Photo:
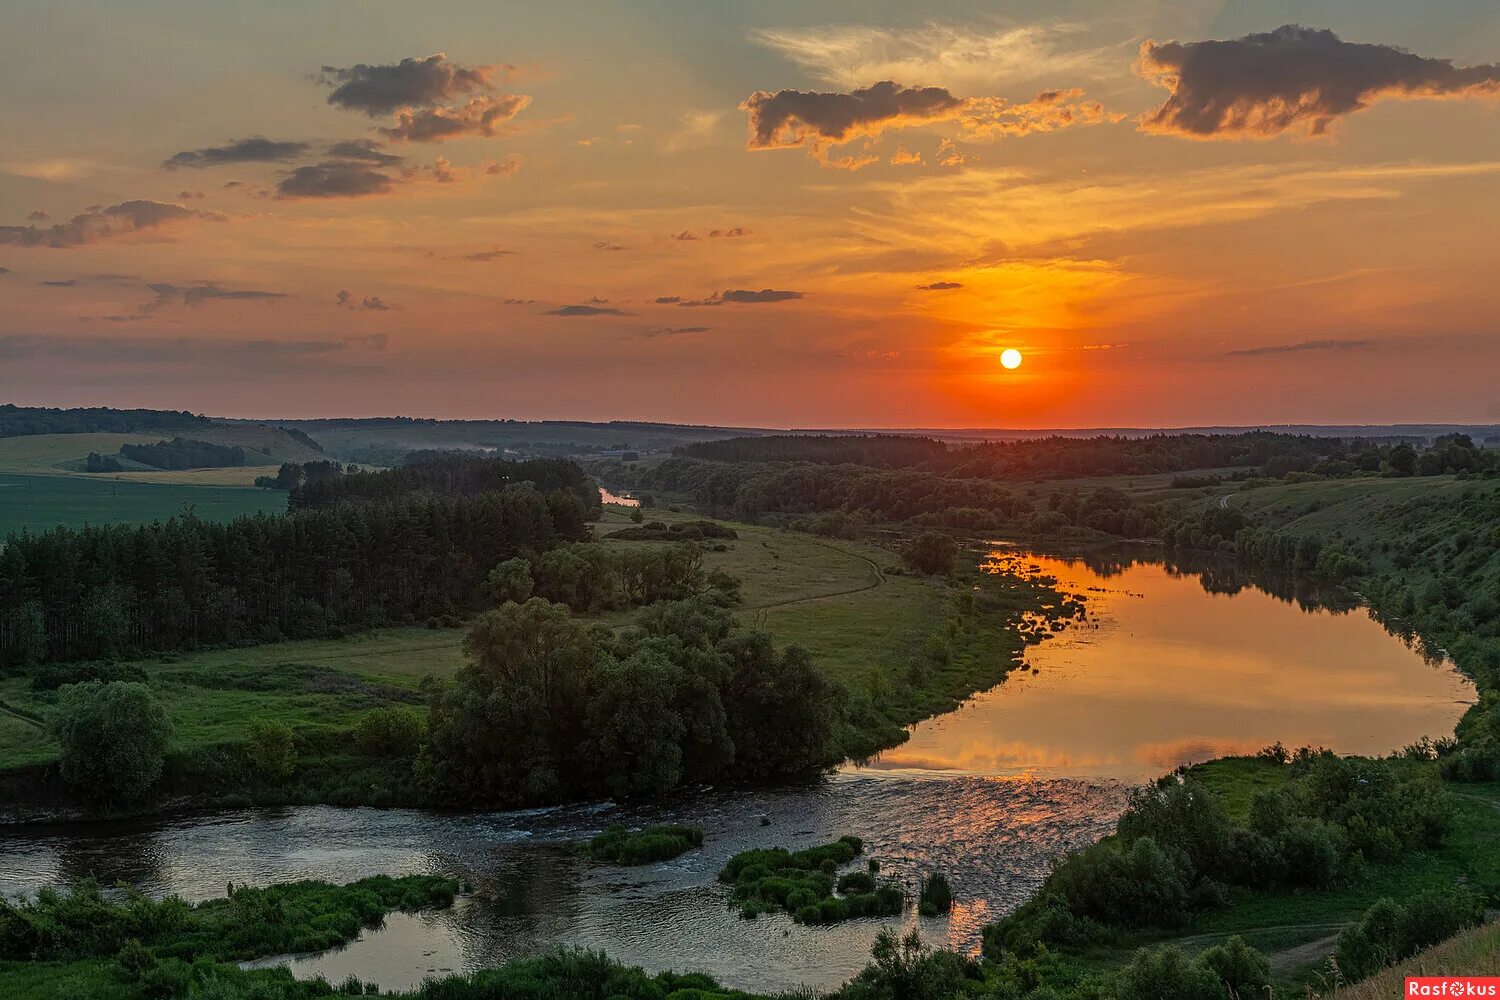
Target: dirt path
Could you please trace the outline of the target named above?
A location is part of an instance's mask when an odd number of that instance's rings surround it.
[[[862,586],[821,594],[770,602],[752,607],[747,607],[742,610],[755,612],[754,627],[761,628],[765,626],[768,610],[800,604],[826,600],[872,590],[888,582],[876,560],[857,552],[853,552],[831,543],[811,540],[815,544],[861,560],[868,564],[873,574],[873,579]]]
[[[1297,968],[1318,964],[1334,953],[1338,937],[1337,933],[1305,943],[1268,954],[1273,974],[1283,975]]]
[[[45,730],[46,726],[40,721],[30,715],[14,709],[0,701],[0,714],[15,718],[40,730]]]

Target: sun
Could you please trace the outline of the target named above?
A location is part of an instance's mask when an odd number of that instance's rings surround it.
[[[1019,350],[1012,348],[1007,348],[1000,354],[1000,362],[1004,368],[1013,370],[1019,367],[1022,363],[1023,357]]]

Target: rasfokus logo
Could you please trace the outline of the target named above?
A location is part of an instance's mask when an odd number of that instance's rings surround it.
[[[1409,997],[1462,998],[1483,998],[1500,996],[1500,977],[1479,977],[1444,976],[1440,977],[1406,977],[1404,996]]]

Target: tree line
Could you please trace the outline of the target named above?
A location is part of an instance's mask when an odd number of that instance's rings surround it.
[[[214,425],[209,418],[184,411],[95,407],[71,408],[23,407],[0,403],[0,438],[48,434],[79,433],[128,433],[146,430],[194,430]]]
[[[290,490],[289,509],[296,510],[325,507],[339,503],[384,500],[421,493],[454,496],[470,496],[527,484],[545,493],[566,492],[577,500],[592,519],[597,517],[602,505],[598,488],[577,463],[561,459],[532,459],[516,461],[459,453],[440,453],[403,467],[379,471],[363,471],[351,466],[340,471],[329,467],[329,474],[303,475]]]
[[[0,554],[0,666],[323,635],[479,610],[489,602],[487,575],[496,564],[525,552],[541,552],[558,543],[588,539],[588,511],[573,492],[519,485],[474,496],[399,495],[358,504],[340,504],[281,515],[260,514],[217,524],[187,516],[156,523],[93,526],[9,535]]]
[[[243,466],[246,456],[244,447],[220,445],[206,441],[187,439],[180,436],[150,444],[125,443],[120,447],[119,454],[124,458],[162,470],[178,470]]]

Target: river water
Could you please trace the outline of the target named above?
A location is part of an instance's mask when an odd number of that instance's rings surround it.
[[[904,916],[931,943],[972,952],[982,926],[1029,897],[1057,855],[1109,832],[1130,786],[1176,765],[1280,741],[1362,753],[1385,753],[1425,735],[1446,735],[1474,694],[1450,663],[1418,655],[1345,598],[1321,599],[1262,581],[1257,587],[1226,566],[1172,567],[1119,554],[1070,560],[996,546],[986,559],[989,567],[1047,575],[1088,602],[1087,620],[1028,650],[1026,665],[958,711],[917,725],[908,744],[810,786],[767,790],[714,790],[680,801],[625,808],[609,804],[478,815],[326,808],[233,811],[124,825],[27,828],[0,841],[0,892],[10,895],[86,876],[195,899],[221,895],[227,882],[260,884],[303,877],[345,881],[376,873],[446,872],[461,876],[475,887],[448,911],[393,916],[345,949],[288,961],[298,975],[323,975],[336,982],[352,973],[390,989],[411,988],[427,976],[472,969],[562,945],[594,948],[649,969],[707,970],[730,986],[760,991],[835,986],[863,966],[880,922],[860,919],[831,927],[799,927],[782,915],[741,921],[713,876],[730,855],[752,846],[807,846],[856,833],[885,873],[912,884],[929,870],[948,874],[958,901],[951,915],[933,919]],[[665,864],[625,869],[586,862],[568,845],[618,821],[634,825],[663,820],[703,826],[706,846]]]

